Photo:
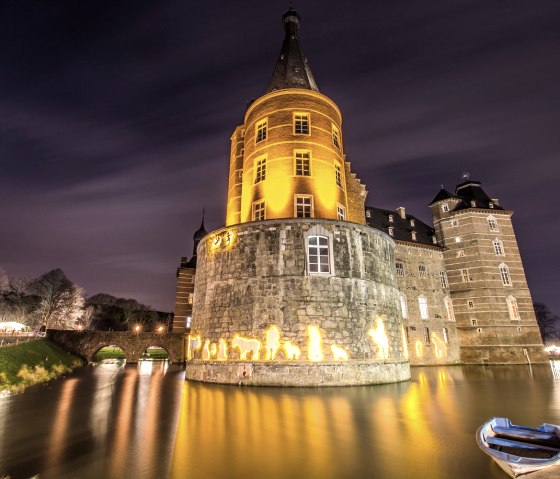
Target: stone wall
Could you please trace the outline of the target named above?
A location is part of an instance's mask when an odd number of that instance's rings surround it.
[[[183,333],[188,332],[187,323],[189,317],[192,318],[192,310],[194,290],[195,273],[196,269],[188,266],[187,258],[182,258],[181,265],[177,270],[177,278],[176,301],[174,313],[172,331],[175,333]]]
[[[88,362],[92,362],[95,355],[101,348],[111,345],[117,346],[122,349],[128,363],[136,363],[147,348],[153,346],[161,347],[167,350],[170,363],[184,363],[184,335],[171,333],[146,333],[122,332],[98,331],[56,330],[48,330],[48,338],[68,351],[82,357]]]

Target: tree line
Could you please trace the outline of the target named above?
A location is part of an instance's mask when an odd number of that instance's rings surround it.
[[[143,331],[166,331],[171,329],[172,314],[155,311],[150,307],[130,298],[118,298],[108,294],[97,294],[87,298],[84,290],[69,279],[61,269],[55,269],[35,278],[8,278],[7,274],[0,267],[0,322],[17,322],[25,325],[31,330],[63,329],[104,330],[126,331],[138,328]]]

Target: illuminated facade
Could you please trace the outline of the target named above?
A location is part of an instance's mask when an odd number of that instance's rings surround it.
[[[282,17],[286,36],[267,92],[249,105],[242,125],[237,126],[232,134],[225,228],[206,234],[202,226],[195,236],[194,265],[185,258],[178,270],[177,308],[173,331],[190,333],[186,341],[187,361],[186,378],[199,381],[255,385],[320,386],[386,383],[410,379],[410,365],[474,363],[523,362],[528,355],[534,363],[541,360],[534,316],[526,315],[530,298],[518,254],[507,264],[497,266],[501,281],[514,281],[516,289],[505,290],[504,305],[488,301],[488,333],[498,333],[498,341],[487,336],[478,349],[472,347],[481,336],[473,338],[460,303],[469,296],[455,281],[465,268],[457,268],[455,243],[451,249],[447,217],[484,215],[486,228],[509,230],[503,218],[488,220],[481,204],[458,209],[466,200],[455,194],[456,201],[438,196],[433,203],[435,230],[399,208],[395,212],[365,206],[366,191],[346,160],[343,145],[342,118],[338,105],[319,91],[297,37],[300,21],[296,11],[290,10]],[[492,238],[492,248],[501,254],[505,246],[513,256],[515,237],[510,234],[505,238]],[[491,328],[494,312],[505,310],[517,323]],[[470,255],[471,271],[488,258]],[[477,223],[472,220],[462,238],[476,233]],[[438,213],[442,199],[449,205],[443,216]],[[527,333],[507,336],[506,331]],[[192,326],[186,320],[192,310]],[[480,294],[492,297],[491,289]]]

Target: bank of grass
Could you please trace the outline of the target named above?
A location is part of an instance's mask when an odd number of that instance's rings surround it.
[[[28,386],[48,381],[70,372],[83,365],[83,361],[46,339],[41,339],[15,345],[11,345],[0,348],[0,390],[7,390],[13,392],[20,392]]]
[[[96,353],[94,357],[94,361],[97,362],[104,360],[112,359],[116,359],[120,360],[122,359],[126,359],[125,355],[121,348],[112,346],[106,346],[101,349]]]
[[[143,359],[162,360],[170,358],[166,350],[162,348],[150,348],[150,349],[144,352],[142,356],[142,360]]]

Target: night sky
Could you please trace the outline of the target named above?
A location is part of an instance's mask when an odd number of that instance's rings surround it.
[[[19,0],[1,2],[0,21],[0,264],[10,276],[35,276],[59,266],[90,295],[102,292],[136,299],[164,311],[174,310],[175,272],[181,256],[191,256],[193,232],[198,228],[204,205],[208,231],[224,225],[230,136],[243,117],[247,102],[265,92],[284,35],[280,20],[288,1],[66,1],[44,2]],[[552,0],[302,1],[291,2],[302,16],[301,43],[321,91],[333,99],[343,112],[345,151],[352,168],[369,188],[368,205],[391,209],[401,206],[425,221],[431,220],[428,204],[443,185],[452,192],[466,170],[482,182],[487,193],[515,212],[513,220],[534,300],[545,302],[560,314],[560,213],[558,209],[560,133],[560,1]]]

